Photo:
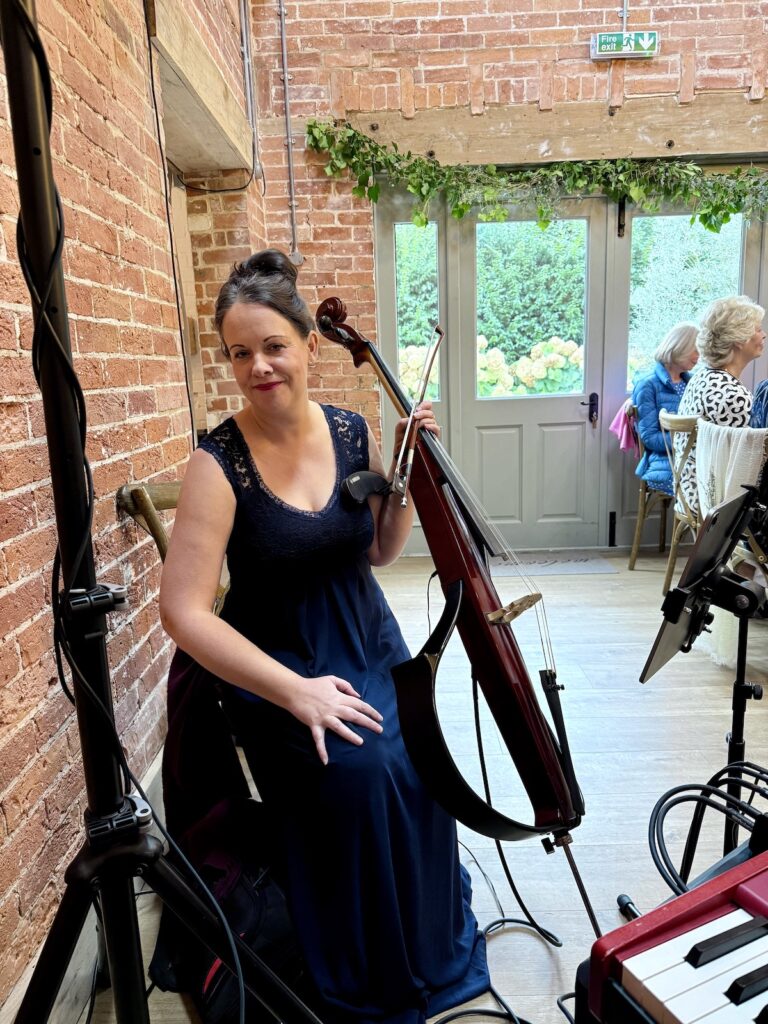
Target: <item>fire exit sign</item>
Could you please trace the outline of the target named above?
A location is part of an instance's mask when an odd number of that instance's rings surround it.
[[[645,31],[641,32],[605,32],[591,35],[591,59],[640,58],[646,58],[658,55],[659,51],[659,34],[655,31]]]

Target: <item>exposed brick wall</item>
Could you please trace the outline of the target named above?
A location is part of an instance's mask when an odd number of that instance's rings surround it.
[[[172,645],[158,624],[157,601],[160,565],[154,543],[131,522],[117,519],[114,494],[119,486],[133,479],[177,479],[190,452],[190,421],[172,275],[162,167],[150,94],[143,4],[138,0],[108,0],[96,5],[70,0],[38,0],[37,15],[53,78],[55,118],[51,143],[56,181],[62,198],[66,228],[64,259],[74,365],[86,395],[89,422],[88,445],[96,493],[93,535],[98,578],[128,585],[130,607],[111,616],[108,643],[117,724],[134,773],[140,777],[160,748],[164,733],[164,685]],[[29,300],[16,257],[15,232],[18,202],[4,73],[0,95],[0,588],[0,946],[0,1004],[40,945],[61,893],[64,868],[82,840],[83,784],[79,738],[73,713],[57,682],[52,650],[49,581],[55,542],[55,527],[41,399],[32,373],[30,354],[32,327]],[[243,95],[237,0],[204,3],[185,5],[239,99]]]
[[[296,3],[287,5],[293,112],[299,117],[328,112],[343,117],[346,112],[400,110],[407,116],[432,107],[470,107],[479,113],[485,105],[530,102],[553,103],[608,98],[612,63],[589,61],[589,39],[595,31],[619,31],[618,4],[593,0],[450,0],[437,5],[422,2],[363,0],[357,3]],[[623,95],[676,94],[684,87],[686,54],[696,55],[688,71],[695,92],[729,89],[752,91],[752,99],[760,99],[765,86],[768,15],[766,2],[659,3],[655,0],[632,0],[628,25],[631,30],[656,29],[661,33],[662,56],[654,60],[626,62]],[[254,7],[256,44],[262,63],[258,83],[263,112],[271,103],[275,116],[281,114],[276,14],[266,4]]]
[[[213,323],[216,296],[234,263],[245,259],[255,250],[267,245],[263,229],[262,205],[255,184],[246,191],[213,191],[239,187],[248,175],[241,170],[201,179],[189,179],[188,217],[194,257],[199,333],[206,389],[209,429],[242,406],[242,398],[220,349],[220,342]],[[194,191],[194,184],[212,191]]]

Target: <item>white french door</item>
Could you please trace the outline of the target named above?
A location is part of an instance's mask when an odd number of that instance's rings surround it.
[[[470,215],[457,222],[442,212],[424,229],[410,224],[412,197],[385,193],[376,207],[376,258],[379,341],[383,356],[409,388],[415,385],[435,320],[447,333],[430,388],[446,447],[488,514],[513,549],[629,546],[634,532],[638,487],[633,458],[621,453],[608,426],[630,390],[629,380],[652,367],[652,353],[668,329],[681,320],[698,320],[707,303],[719,295],[742,292],[767,305],[768,281],[766,230],[762,224],[745,225],[738,217],[717,236],[690,222],[689,214],[663,212],[653,216],[628,212],[621,232],[616,204],[601,199],[574,202],[545,230],[514,210],[504,223],[482,223]],[[382,395],[385,445],[391,437],[396,415]],[[413,554],[427,550],[417,528],[407,550]],[[747,385],[768,375],[768,365],[754,365]],[[646,541],[651,544],[659,529],[654,521],[648,522]]]

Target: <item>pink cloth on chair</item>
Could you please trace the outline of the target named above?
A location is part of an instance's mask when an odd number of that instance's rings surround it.
[[[631,451],[638,453],[639,449],[637,438],[632,421],[629,416],[627,410],[627,403],[625,402],[620,408],[609,427],[609,430],[615,434],[619,440],[619,446],[622,451]]]

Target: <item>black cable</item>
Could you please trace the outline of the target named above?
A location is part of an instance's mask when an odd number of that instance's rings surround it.
[[[700,784],[673,787],[658,800],[651,813],[648,833],[649,845],[652,858],[657,869],[670,889],[678,895],[688,891],[688,886],[674,865],[667,849],[664,837],[664,821],[672,808],[681,804],[693,802],[700,806],[713,808],[748,831],[752,830],[751,821],[756,820],[759,814],[751,805],[734,797],[718,788]]]
[[[436,1019],[435,1024],[447,1024],[451,1021],[473,1017],[491,1017],[510,1021],[514,1024],[531,1024],[526,1019],[518,1016],[492,984],[487,989],[502,1009],[482,1008],[452,1011],[443,1016]],[[481,930],[484,937],[492,933],[497,922],[493,922]]]
[[[708,781],[707,785],[719,788],[723,783],[727,786],[732,782],[738,781],[740,788],[744,787],[750,790],[748,802],[752,806],[756,795],[768,801],[768,772],[763,767],[750,762],[742,761],[731,763],[718,771]],[[706,809],[703,804],[695,808],[689,827],[679,873],[683,881],[687,882],[695,855]],[[763,783],[764,788],[747,782],[743,777],[745,774]]]
[[[528,909],[519,892],[513,878],[500,841],[494,840],[495,845],[502,868],[513,895],[528,923],[539,935],[552,945],[558,948],[562,947],[563,943],[556,935],[538,923]],[[490,804],[491,800],[490,786],[482,739],[482,731],[480,722],[478,680],[473,672],[473,697],[474,715],[480,765],[486,801]]]
[[[565,1000],[575,999],[576,992],[570,992],[558,997],[556,1001],[558,1007],[566,1018],[569,1024],[576,1024],[573,1016],[564,1004]]]
[[[477,857],[474,853],[463,841],[459,840],[459,846],[463,848],[468,855],[472,860],[481,874],[485,883],[492,895],[500,917],[505,917],[505,911],[492,880],[480,863]]]

